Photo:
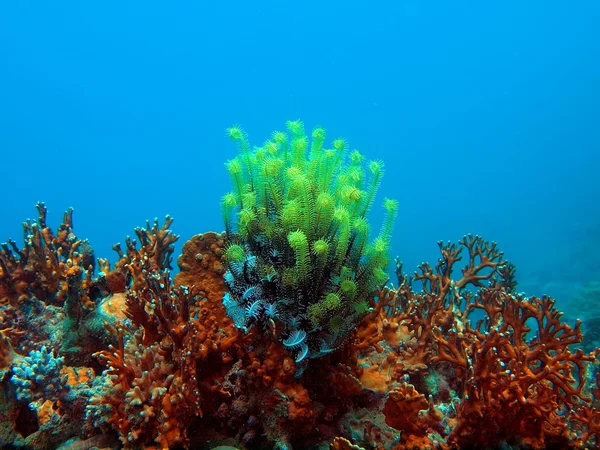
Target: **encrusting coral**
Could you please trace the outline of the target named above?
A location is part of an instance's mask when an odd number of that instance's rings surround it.
[[[55,234],[47,225],[45,205],[38,204],[39,221],[25,224],[24,248],[11,241],[0,248],[0,446],[10,448],[145,448],[274,448],[389,449],[534,448],[598,448],[600,425],[600,374],[596,367],[599,349],[583,349],[581,324],[567,325],[550,298],[527,297],[516,292],[515,270],[495,244],[470,234],[455,244],[439,244],[441,255],[436,265],[422,264],[412,276],[406,275],[399,260],[396,266],[397,286],[385,286],[390,234],[396,211],[396,202],[386,201],[386,219],[377,237],[369,238],[367,216],[382,175],[381,162],[367,163],[340,138],[325,150],[325,131],[319,127],[307,138],[301,121],[287,122],[289,136],[279,131],[261,147],[252,149],[239,126],[227,130],[241,153],[227,164],[234,188],[222,201],[226,232],[198,234],[184,244],[177,276],[171,277],[171,259],[178,236],[171,231],[172,218],[135,229],[137,240],[127,238],[123,249],[116,244],[117,262],[100,259],[95,265],[89,245],[74,235],[71,209]]]

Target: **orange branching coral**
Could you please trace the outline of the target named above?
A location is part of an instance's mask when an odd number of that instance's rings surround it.
[[[384,408],[386,423],[404,431],[401,445],[415,446],[432,444],[419,441],[424,437],[423,412],[418,416],[400,409],[414,405],[430,411],[432,418],[442,411],[448,414],[444,430],[435,421],[426,423],[439,436],[448,435],[448,444],[456,446],[473,445],[492,446],[510,438],[539,449],[546,445],[567,445],[567,423],[578,424],[584,440],[571,440],[571,444],[589,445],[596,442],[598,416],[584,390],[587,367],[600,350],[588,354],[570,349],[582,341],[579,322],[572,328],[561,322],[561,315],[554,307],[554,301],[548,298],[526,298],[515,294],[514,266],[504,260],[496,245],[485,242],[479,237],[467,236],[457,245],[440,245],[442,256],[434,269],[424,263],[413,279],[422,283],[423,292],[413,293],[410,279],[398,269],[399,287],[392,291],[381,290],[378,300],[348,347],[355,350],[356,356],[348,358],[365,387],[387,395]],[[453,269],[466,248],[469,258],[458,281],[452,278]],[[406,379],[415,385],[415,389],[400,391]],[[471,316],[484,317],[473,325]],[[369,348],[383,354],[378,359]]]
[[[399,372],[410,373],[415,369],[424,370],[437,352],[435,334],[443,335],[450,330],[463,332],[469,311],[461,307],[473,294],[467,288],[484,288],[490,290],[512,289],[514,285],[514,265],[503,260],[503,253],[498,250],[495,243],[488,243],[478,236],[467,235],[460,241],[459,245],[438,243],[442,256],[433,270],[427,262],[419,266],[419,272],[414,274],[414,280],[422,283],[423,291],[419,293],[413,292],[410,284],[412,280],[403,275],[399,265],[397,272],[400,285],[396,293],[398,306],[394,311],[400,310],[395,319],[407,330],[411,340],[401,348],[402,360],[397,368]],[[462,260],[462,253],[465,248],[468,253],[468,263],[462,269],[462,277],[455,281],[452,276],[456,263]]]
[[[409,448],[425,448],[434,445],[427,435],[431,428],[440,429],[440,425],[441,415],[434,409],[433,404],[426,399],[424,395],[419,393],[413,386],[407,383],[400,383],[397,387],[393,388],[388,394],[383,410],[386,424],[396,429],[401,431],[401,444],[395,448],[398,450]]]
[[[65,385],[94,387],[91,403],[78,396],[79,408],[86,407],[88,428],[112,426],[125,448],[199,447],[209,440],[208,436],[225,435],[252,449],[277,443],[282,447],[330,444],[334,449],[360,449],[359,445],[379,449],[494,447],[505,441],[540,449],[545,446],[591,448],[598,445],[600,386],[586,388],[586,372],[600,350],[590,353],[572,349],[583,340],[579,322],[573,327],[564,324],[551,298],[526,298],[515,293],[514,270],[494,244],[469,235],[457,244],[439,245],[442,256],[434,268],[424,263],[413,277],[407,277],[397,264],[398,287],[380,287],[356,329],[339,342],[339,350],[324,350],[301,378],[296,378],[298,365],[277,336],[277,321],[265,322],[265,327],[241,334],[226,313],[222,300],[226,291],[221,261],[225,236],[215,233],[199,234],[186,243],[178,260],[181,272],[172,280],[168,271],[176,237],[168,228],[173,220],[136,230],[137,240],[126,239],[126,252],[115,246],[120,258],[112,269],[106,260],[99,260],[101,272],[97,280],[92,280],[93,260],[87,246],[73,236],[71,210],[55,235],[46,225],[46,209],[40,204],[38,222],[25,224],[26,244],[22,251],[12,241],[0,247],[0,370],[5,372],[13,356],[48,338],[47,328],[35,334],[42,321],[52,330],[66,317],[80,329],[98,331],[85,321],[116,315],[110,312],[121,307],[123,316],[106,327],[115,338],[108,348],[105,334],[88,346],[71,337],[66,348],[73,361],[92,352],[107,369],[98,377],[90,367],[64,367]],[[67,404],[61,400],[42,402],[36,418],[43,427],[70,417]],[[26,306],[38,320],[23,328],[19,308]],[[467,263],[457,277],[452,276],[463,255]],[[422,283],[422,292],[413,292],[413,281]],[[96,309],[89,308],[100,297],[105,297]]]
[[[44,302],[62,306],[68,297],[76,297],[82,305],[89,308],[93,305],[88,292],[91,285],[94,263],[93,253],[87,242],[78,240],[73,233],[72,208],[66,212],[56,234],[49,228],[46,222],[47,209],[43,203],[37,203],[39,216],[37,222],[24,222],[24,247],[20,250],[14,241],[10,240],[0,246],[0,305],[9,303],[14,306],[31,295]]]
[[[503,260],[503,252],[499,251],[496,243],[490,243],[477,236],[468,235],[459,241],[459,245],[451,243],[445,244],[438,242],[442,255],[434,271],[427,262],[419,266],[420,273],[415,274],[415,280],[422,282],[424,294],[437,297],[441,301],[457,303],[460,299],[460,290],[470,284],[477,287],[507,287],[510,291],[514,286],[514,266]],[[462,260],[461,254],[464,248],[468,249],[468,263],[462,270],[462,277],[455,281],[451,278],[454,264]],[[492,285],[483,283],[487,281],[492,282]],[[499,282],[497,275],[501,276]]]
[[[549,298],[527,298],[499,291],[482,290],[468,304],[467,310],[482,309],[486,316],[473,328],[468,324],[464,333],[449,332],[448,336],[434,335],[439,346],[438,362],[447,362],[466,374],[461,403],[457,411],[458,425],[449,438],[460,445],[473,441],[474,429],[480,445],[493,445],[507,436],[517,437],[536,448],[543,448],[549,440],[563,439],[566,428],[566,412],[576,409],[583,403],[591,401],[583,393],[585,381],[585,363],[594,360],[596,353],[586,355],[580,350],[571,353],[570,347],[581,342],[582,336],[579,323],[573,328],[560,322],[561,314],[554,307],[554,301]]]
[[[404,368],[402,358],[422,361],[431,376],[447,380],[457,397],[451,409],[455,411],[456,421],[448,441],[457,445],[496,445],[509,437],[539,448],[549,441],[556,443],[565,438],[566,413],[590,401],[584,394],[586,364],[595,359],[595,354],[585,354],[580,350],[571,353],[570,347],[581,342],[582,336],[578,322],[574,329],[562,323],[551,299],[525,298],[514,293],[514,266],[504,261],[495,244],[485,242],[479,237],[467,236],[458,244],[439,245],[442,255],[435,269],[424,263],[414,278],[422,283],[423,291],[417,294],[408,289],[395,292],[403,310],[399,317],[413,339],[398,350],[400,357],[392,377],[399,381],[401,373],[413,377]],[[468,262],[457,281],[452,278],[453,268],[460,259],[463,248],[468,250]],[[469,318],[477,310],[485,317],[473,326]],[[423,379],[416,378],[422,387],[427,387]]]
[[[138,290],[144,285],[145,281],[144,273],[171,269],[172,254],[174,250],[174,243],[180,238],[169,229],[174,219],[167,215],[164,224],[159,227],[157,218],[151,227],[149,221],[146,228],[136,228],[135,232],[139,240],[140,246],[138,250],[137,240],[126,237],[126,249],[124,253],[119,243],[112,247],[117,252],[119,259],[112,269],[107,259],[98,259],[100,272],[98,282],[98,288],[102,290],[104,295],[124,292],[128,289]]]
[[[190,285],[172,285],[168,271],[160,271],[167,260],[164,255],[150,264],[150,270],[144,269],[139,273],[143,278],[133,282],[126,294],[126,307],[125,314],[133,326],[133,336],[126,340],[124,329],[114,330],[119,336],[119,346],[96,354],[108,368],[107,373],[112,378],[113,386],[104,398],[96,399],[96,403],[110,406],[112,412],[110,422],[120,434],[123,444],[129,447],[158,443],[163,449],[177,444],[188,445],[187,430],[194,418],[202,416],[205,410],[213,411],[216,400],[230,396],[222,387],[223,378],[233,360],[245,353],[237,347],[238,333],[225,313],[219,298],[223,295],[224,284],[204,284],[203,280],[215,277],[203,273],[207,268],[200,268],[198,275]],[[154,226],[155,237],[149,237],[138,253],[145,252],[147,242],[154,242],[151,248],[170,246],[173,241],[168,232],[155,233],[160,230]],[[146,263],[146,258],[136,256],[121,267],[136,268]],[[216,254],[220,251],[217,245],[212,251]],[[137,272],[130,272],[134,281]]]
[[[143,343],[149,344],[167,337],[175,350],[181,349],[184,339],[190,328],[190,309],[194,300],[187,289],[181,288],[177,291],[172,290],[169,273],[165,272],[160,273],[155,272],[146,278],[146,283],[139,291],[131,290],[126,294],[126,307],[125,314],[135,326],[143,329]]]
[[[187,429],[193,418],[202,414],[200,407],[200,391],[196,380],[197,368],[195,355],[189,351],[195,348],[197,335],[190,324],[190,308],[194,307],[194,300],[184,291],[170,291],[170,285],[161,284],[167,280],[152,277],[138,298],[132,293],[128,298],[126,314],[138,329],[125,345],[123,331],[119,329],[119,346],[96,354],[109,367],[107,374],[113,379],[113,387],[105,397],[95,402],[111,406],[111,417],[109,421],[119,432],[124,445],[131,447],[156,443],[163,448],[169,448],[178,443],[187,443]]]
[[[136,333],[125,346],[121,336],[119,348],[98,354],[99,358],[109,366],[108,374],[113,379],[114,387],[103,397],[94,399],[94,403],[110,406],[110,417],[108,421],[119,433],[122,444],[129,448],[136,448],[153,444],[159,444],[161,448],[170,448],[176,444],[187,442],[187,428],[194,417],[201,414],[199,392],[194,383],[195,365],[193,359],[187,360],[172,354],[159,343],[144,344],[140,334]]]
[[[108,276],[102,272],[94,279],[94,257],[88,242],[77,239],[73,232],[73,212],[70,208],[64,215],[63,222],[56,232],[48,227],[46,219],[47,211],[43,203],[38,203],[39,217],[35,223],[25,222],[25,244],[23,249],[19,249],[13,240],[0,246],[0,331],[9,338],[13,349],[21,355],[37,348],[37,344],[61,334],[60,340],[53,342],[54,349],[63,351],[69,362],[92,363],[90,355],[105,347],[111,337],[106,335],[102,322],[106,317],[106,305],[118,303],[110,299],[100,302],[102,308],[96,309],[96,302],[110,294],[117,292],[123,293],[133,287],[141,288],[146,283],[145,274],[159,272],[169,265],[177,236],[167,229],[173,220],[167,217],[166,224],[160,228],[156,220],[152,228],[145,229],[137,228],[136,232],[142,245],[138,250],[135,240],[127,239],[128,253],[121,257],[114,270]],[[100,266],[108,270],[108,263],[100,259]]]
[[[570,438],[572,442],[579,447],[584,448],[595,448],[600,445],[600,411],[588,405],[584,405],[570,416],[571,432]]]

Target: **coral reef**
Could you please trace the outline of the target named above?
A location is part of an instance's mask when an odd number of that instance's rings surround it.
[[[424,263],[413,279],[422,283],[423,291],[413,293],[410,278],[398,271],[400,287],[393,291],[387,290],[382,297],[380,327],[370,327],[380,335],[372,341],[384,342],[392,348],[391,354],[372,344],[377,351],[387,354],[377,362],[380,384],[388,387],[388,401],[383,409],[387,423],[404,432],[401,439],[409,448],[414,437],[425,438],[427,430],[440,433],[434,440],[452,448],[481,448],[498,446],[507,440],[534,448],[569,447],[569,422],[590,423],[589,418],[597,416],[592,399],[585,390],[587,372],[600,350],[587,353],[575,348],[584,339],[578,322],[573,329],[562,322],[551,298],[527,298],[515,293],[514,266],[504,261],[495,244],[489,244],[479,237],[467,236],[457,245],[440,245],[442,255],[435,269]],[[454,265],[461,260],[463,248],[468,251],[468,261],[459,279],[452,279]],[[411,402],[421,402],[421,413],[407,424]],[[395,386],[407,381],[412,383],[409,396],[400,394]],[[589,431],[583,445],[596,444],[595,431]],[[390,337],[389,327],[404,335],[401,340]],[[425,397],[419,397],[414,390],[414,386]],[[397,399],[402,398],[402,410]],[[479,318],[473,323],[472,316]]]
[[[470,234],[455,244],[439,243],[440,257],[434,267],[424,262],[410,277],[396,261],[397,286],[387,284],[386,266],[396,203],[387,201],[387,215],[379,235],[370,241],[366,218],[382,174],[381,162],[364,165],[359,152],[345,153],[348,143],[338,138],[327,151],[324,130],[317,128],[308,139],[300,121],[287,123],[289,136],[278,131],[261,147],[252,149],[239,126],[227,131],[242,153],[227,164],[235,190],[223,198],[226,232],[197,234],[187,241],[177,261],[180,271],[173,277],[170,270],[176,240],[170,217],[135,230],[136,238],[115,246],[117,262],[94,258],[90,245],[74,236],[71,209],[55,233],[47,226],[45,205],[38,204],[39,220],[26,223],[23,249],[12,240],[0,247],[0,448],[199,448],[347,449],[598,448],[600,424],[600,374],[594,342],[586,341],[581,323],[567,324],[551,298],[528,297],[516,291],[516,270],[495,244]]]

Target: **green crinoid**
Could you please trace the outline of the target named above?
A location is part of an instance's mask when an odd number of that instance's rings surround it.
[[[224,260],[228,268],[226,278],[231,292],[227,296],[226,307],[238,326],[246,328],[267,320],[278,321],[282,342],[304,358],[322,353],[326,347],[335,347],[352,330],[367,311],[375,290],[385,282],[392,227],[397,213],[397,202],[385,199],[386,216],[380,232],[374,239],[370,239],[367,215],[376,196],[383,174],[383,162],[366,160],[356,149],[349,153],[347,140],[336,138],[329,149],[325,147],[326,133],[324,128],[316,127],[308,137],[302,121],[287,121],[287,132],[277,131],[262,146],[252,148],[244,131],[238,125],[228,129],[226,134],[239,145],[240,153],[226,164],[232,183],[233,190],[222,198],[222,207],[229,243]]]

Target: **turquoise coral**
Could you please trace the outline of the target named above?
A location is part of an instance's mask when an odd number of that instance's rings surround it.
[[[12,375],[10,382],[14,386],[17,400],[24,401],[30,403],[40,399],[56,400],[64,396],[68,388],[66,381],[66,376],[61,373],[64,363],[64,357],[56,357],[52,350],[42,346],[40,350],[32,350],[29,355],[21,358],[12,366]]]

